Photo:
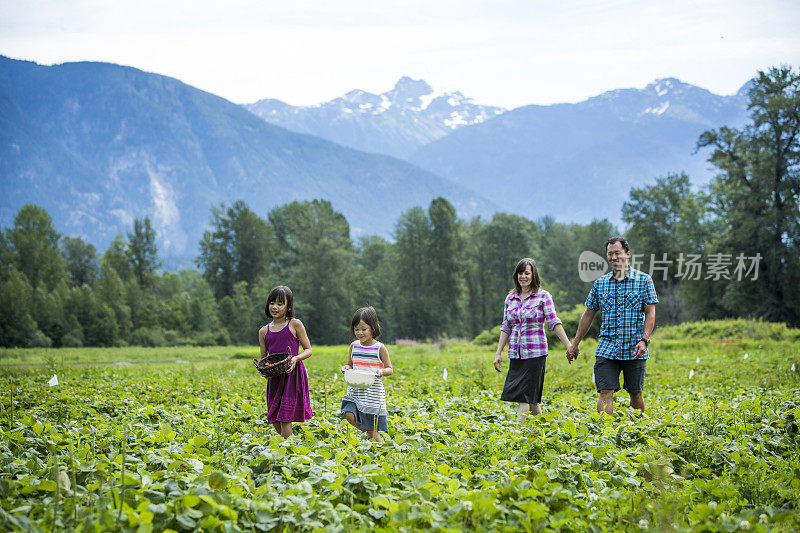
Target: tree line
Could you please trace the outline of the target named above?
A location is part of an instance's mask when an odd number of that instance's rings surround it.
[[[471,337],[500,323],[503,299],[512,285],[510,274],[519,257],[535,257],[544,287],[552,293],[560,315],[567,325],[576,320],[590,285],[578,276],[578,258],[585,249],[604,257],[604,240],[621,232],[606,219],[584,224],[564,224],[547,217],[534,220],[501,212],[488,219],[460,220],[448,200],[436,197],[427,207],[412,207],[397,219],[392,241],[374,235],[352,240],[347,220],[325,200],[294,202],[274,208],[262,219],[242,201],[215,206],[200,244],[196,270],[161,272],[155,232],[148,218],[136,219],[127,235],[119,235],[102,254],[78,237],[60,236],[44,208],[29,204],[18,210],[12,226],[0,232],[0,346],[84,346],[255,343],[256,330],[265,322],[264,301],[272,286],[286,284],[295,292],[296,315],[304,321],[313,343],[334,344],[348,342],[348,319],[359,306],[374,305],[385,328],[385,340]],[[800,217],[798,209],[800,190],[800,75],[785,66],[758,73],[750,93],[751,123],[741,130],[725,127],[701,134],[697,149],[710,149],[709,160],[719,172],[709,186],[696,191],[685,173],[668,174],[651,185],[633,189],[621,212],[633,253],[642,259],[641,270],[652,272],[660,297],[659,324],[702,318],[749,317],[800,325]]]

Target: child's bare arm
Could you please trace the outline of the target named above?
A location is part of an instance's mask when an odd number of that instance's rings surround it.
[[[348,364],[344,365],[341,369],[342,372],[346,371],[344,370],[349,370],[353,368],[352,355],[352,344],[351,344],[348,351]]]
[[[379,356],[384,366],[384,368],[376,372],[380,377],[390,376],[393,374],[393,368],[389,356],[388,351],[384,345],[381,345],[379,353]]]
[[[293,358],[297,361],[300,361],[306,359],[312,355],[312,349],[304,326],[300,320],[295,318],[290,322],[290,326],[293,326],[295,335],[298,339],[300,345],[303,349],[298,355]]]
[[[260,329],[258,333],[258,337],[260,348],[260,352],[261,358],[268,356],[267,352],[264,339],[266,330],[264,329],[269,326],[265,326]]]

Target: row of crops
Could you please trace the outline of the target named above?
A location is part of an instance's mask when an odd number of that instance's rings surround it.
[[[625,530],[796,531],[800,526],[800,377],[800,345],[789,343],[723,348],[673,341],[653,345],[645,392],[646,417],[637,419],[620,394],[614,416],[596,414],[590,357],[570,365],[557,353],[549,358],[542,415],[517,426],[513,409],[497,400],[504,379],[491,368],[492,351],[461,342],[443,346],[393,347],[391,354],[397,373],[387,380],[390,431],[383,445],[372,443],[337,417],[344,386],[336,371],[347,348],[318,350],[308,362],[315,418],[295,427],[295,435],[283,441],[264,420],[263,382],[249,361],[238,359],[193,364],[69,367],[51,363],[51,368],[5,368],[2,372],[2,439],[0,443],[0,529],[26,531],[81,530],[165,531],[406,530],[620,531]],[[46,383],[57,372],[59,385]]]

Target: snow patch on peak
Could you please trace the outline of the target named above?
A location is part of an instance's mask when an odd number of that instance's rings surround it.
[[[449,117],[444,120],[444,124],[448,127],[452,129],[456,129],[458,127],[466,125],[470,123],[463,114],[456,111],[454,111],[449,114]]]
[[[646,114],[662,115],[669,107],[670,103],[666,101],[656,106],[649,107],[640,114],[640,116]]]
[[[420,101],[419,109],[424,110],[428,108],[432,101],[446,94],[440,90],[432,90],[432,91],[419,97]]]
[[[688,85],[678,79],[670,77],[672,78],[664,78],[658,79],[646,87],[647,91],[655,92],[659,96],[664,96],[674,91],[682,89]]]

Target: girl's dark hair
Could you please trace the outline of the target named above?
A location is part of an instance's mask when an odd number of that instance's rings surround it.
[[[356,311],[351,322],[350,332],[353,337],[355,337],[354,328],[363,320],[371,329],[373,338],[377,338],[381,335],[380,323],[379,325],[377,314],[375,310],[371,305],[367,307],[362,307]]]
[[[285,286],[277,286],[271,290],[269,294],[266,302],[264,311],[266,316],[271,318],[271,314],[269,312],[269,305],[273,302],[285,302],[287,306],[286,313],[286,317],[290,320],[294,318],[293,309],[293,295],[291,290]]]
[[[539,290],[541,285],[540,278],[535,262],[532,258],[523,258],[517,263],[512,276],[515,288],[514,290],[517,294],[521,294],[522,290],[521,286],[518,280],[518,274],[524,271],[530,265],[532,273],[531,290],[534,294]]]

